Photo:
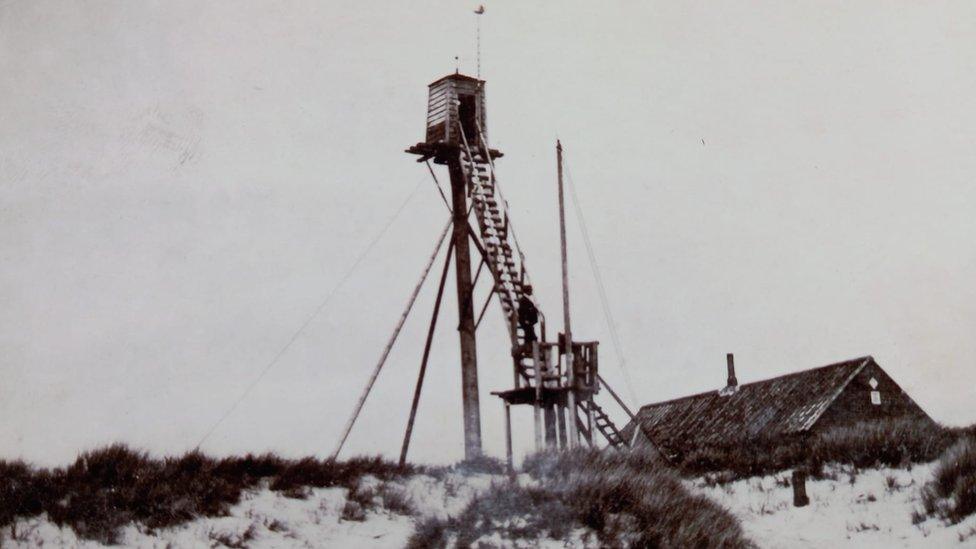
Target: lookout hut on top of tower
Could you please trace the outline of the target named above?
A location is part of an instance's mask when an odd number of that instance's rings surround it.
[[[458,73],[454,73],[443,77],[429,84],[425,141],[412,146],[407,152],[421,155],[421,162],[433,157],[436,163],[442,163],[438,157],[444,153],[462,147],[469,147],[476,150],[484,146],[483,141],[487,141],[485,94],[485,81]],[[490,150],[492,158],[502,157],[501,153],[495,150]]]

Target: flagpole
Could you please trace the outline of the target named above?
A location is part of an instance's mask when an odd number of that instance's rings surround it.
[[[481,71],[481,22],[481,17],[479,17],[485,13],[484,5],[480,5],[474,12],[476,16],[476,34],[477,38],[476,41],[477,77],[480,81]]]

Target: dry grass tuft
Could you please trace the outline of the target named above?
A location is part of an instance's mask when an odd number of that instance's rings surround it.
[[[527,459],[522,469],[538,481],[538,485],[499,484],[475,500],[457,517],[446,520],[431,519],[419,524],[409,547],[445,547],[451,539],[459,546],[476,545],[481,538],[499,535],[503,538],[531,540],[540,538],[565,539],[576,529],[586,527],[596,534],[600,547],[707,547],[736,548],[753,546],[744,538],[737,520],[724,509],[703,496],[692,495],[676,476],[650,456],[640,453],[580,450],[572,452],[542,453]]]
[[[197,452],[191,452],[179,457],[156,459],[122,445],[114,445],[83,454],[69,467],[50,469],[34,469],[21,462],[0,462],[0,527],[14,523],[18,517],[30,517],[46,512],[54,523],[72,527],[80,537],[110,543],[117,542],[119,528],[131,522],[139,522],[150,528],[171,526],[202,516],[221,516],[239,500],[242,491],[254,487],[263,479],[272,479],[271,488],[298,496],[310,487],[340,486],[354,488],[362,476],[372,475],[386,481],[412,472],[380,458],[354,458],[344,462],[321,461],[310,458],[296,461],[286,460],[272,454],[216,459]]]
[[[805,439],[792,438],[759,439],[732,444],[688,449],[676,461],[676,467],[684,474],[694,476],[725,471],[727,480],[767,475],[798,467],[806,467],[814,477],[819,477],[825,463],[842,463],[858,467],[901,466],[934,460],[959,437],[957,433],[926,420],[901,419],[858,423],[851,426],[833,428]]]
[[[957,523],[976,512],[976,438],[964,438],[947,450],[941,457],[933,473],[933,478],[926,486],[923,492],[923,502],[927,513],[944,519],[952,523]]]

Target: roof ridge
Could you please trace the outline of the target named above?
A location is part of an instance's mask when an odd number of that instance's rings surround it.
[[[739,388],[765,383],[814,371],[837,367],[857,362],[861,362],[858,370],[862,368],[869,360],[873,360],[872,354],[858,357],[829,364],[788,373],[750,382],[745,384],[741,384]],[[646,409],[687,400],[702,397],[714,393],[718,393],[721,389],[714,389],[693,394],[648,404],[642,406],[638,409],[638,413]],[[850,380],[848,380],[842,385],[846,387]],[[839,393],[839,392],[830,399],[833,401]]]

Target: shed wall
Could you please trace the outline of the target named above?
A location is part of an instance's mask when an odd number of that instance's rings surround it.
[[[451,81],[445,80],[429,87],[426,142],[433,143],[447,140],[447,123],[450,111],[453,106],[453,89]]]
[[[487,133],[485,99],[485,88],[484,84],[465,79],[448,79],[441,80],[429,86],[429,90],[425,142],[432,144],[443,143],[460,144],[461,139],[455,130],[454,124],[458,116],[457,100],[459,94],[473,95],[476,99],[477,120],[483,132]],[[467,136],[470,145],[475,146],[480,141],[477,135]]]
[[[819,432],[837,426],[848,425],[863,421],[910,418],[932,421],[930,417],[919,407],[897,383],[872,361],[852,380],[811,429],[812,432]],[[872,391],[877,391],[880,398],[880,404],[872,404]],[[873,377],[878,383],[877,388],[871,389],[870,381]]]

